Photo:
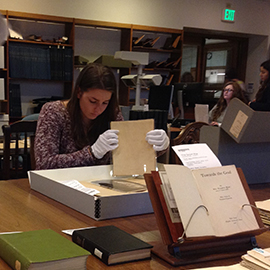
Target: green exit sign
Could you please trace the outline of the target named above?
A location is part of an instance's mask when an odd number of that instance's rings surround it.
[[[235,16],[235,10],[229,9],[227,8],[223,10],[222,17],[222,21],[229,22],[234,22]]]

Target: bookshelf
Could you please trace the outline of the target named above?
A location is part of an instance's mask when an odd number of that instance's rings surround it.
[[[175,83],[180,81],[181,67],[182,54],[183,32],[182,30],[166,28],[155,27],[139,25],[132,25],[131,29],[130,38],[130,51],[145,52],[149,53],[149,65],[145,66],[143,72],[146,74],[153,74],[157,73],[162,75],[163,79],[162,84],[170,84]],[[148,96],[147,89],[145,95]]]
[[[42,97],[57,96],[64,98],[69,98],[72,89],[73,79],[73,58],[74,36],[74,24],[72,18],[67,18],[37,14],[8,11],[1,11],[7,20],[12,30],[16,32],[11,34],[5,44],[5,53],[6,81],[5,86],[6,106],[3,111],[10,115],[10,123],[20,119],[25,115],[33,113],[34,105],[31,104],[31,100]],[[61,38],[67,37],[67,41]],[[56,71],[61,74],[56,74]]]
[[[77,75],[83,66],[74,66],[74,55],[81,55],[86,58],[91,62],[103,55],[114,55],[115,51],[120,50],[149,52],[150,58],[149,62],[161,62],[170,59],[178,60],[177,65],[172,67],[145,67],[144,73],[159,73],[166,78],[176,82],[180,81],[180,74],[183,34],[183,30],[120,23],[108,22],[56,16],[0,10],[0,11],[7,19],[12,28],[23,36],[24,39],[19,39],[9,38],[5,44],[5,71],[0,70],[0,79],[4,73],[5,83],[5,90],[6,100],[1,102],[1,110],[6,113],[10,112],[12,103],[9,94],[13,84],[20,86],[22,110],[22,115],[17,117],[14,115],[13,120],[19,119],[24,115],[31,114],[34,107],[31,103],[31,100],[39,98],[47,98],[51,96],[61,96],[64,98],[69,98]],[[25,75],[21,75],[27,72],[27,68],[16,68],[17,64],[14,65],[14,56],[11,51],[15,48],[15,51],[29,51],[41,52],[51,59],[57,58],[57,56],[51,56],[54,51],[69,51],[69,56],[72,58],[68,65],[70,74],[68,77],[55,75],[52,71],[48,72],[48,64],[37,66],[32,73]],[[124,85],[120,78],[135,71],[133,68],[122,67],[118,68],[114,67],[115,74],[118,82],[119,96],[119,104],[127,106],[132,104],[130,98],[132,90]],[[132,47],[133,39],[143,34],[148,39],[159,37],[155,44],[151,47]],[[176,47],[167,49],[162,48],[169,37],[173,40],[180,38]],[[67,37],[69,41],[62,43],[58,40],[62,37]],[[59,65],[61,61],[56,61],[58,65],[55,71],[59,71]],[[46,65],[47,70],[43,70]],[[39,71],[43,68],[42,72]]]

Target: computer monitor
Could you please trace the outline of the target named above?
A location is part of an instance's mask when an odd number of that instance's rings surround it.
[[[194,104],[199,104],[203,102],[203,86],[204,86],[202,82],[187,82],[185,83],[175,83],[174,86],[175,99],[173,100],[177,100],[177,95],[178,91],[182,91],[183,106],[186,107],[193,107],[196,105]]]
[[[172,85],[162,85],[158,86],[152,85],[150,87],[148,100],[149,110],[164,110],[169,111],[170,109],[171,104],[173,96],[174,88],[174,86]]]

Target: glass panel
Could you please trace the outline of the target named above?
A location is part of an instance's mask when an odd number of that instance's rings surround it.
[[[223,50],[219,51],[208,51],[207,54],[206,66],[205,81],[207,83],[224,83],[226,66],[227,64],[227,50]]]
[[[197,58],[198,50],[197,46],[185,45],[183,47],[183,53],[181,71],[181,82],[189,82],[193,80],[194,82],[196,79],[196,72]],[[192,76],[192,80],[190,74],[190,72]]]

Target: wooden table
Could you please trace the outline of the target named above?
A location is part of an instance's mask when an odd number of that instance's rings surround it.
[[[71,229],[94,226],[114,225],[154,245],[161,242],[160,236],[155,219],[154,214],[150,214],[121,218],[102,221],[96,221],[35,191],[31,190],[27,179],[0,181],[0,232],[17,231],[26,231],[50,228],[67,238],[71,240],[71,237],[60,232],[65,229]],[[93,256],[89,256],[87,264],[87,269],[156,269],[188,269],[221,265],[228,265],[236,263],[240,261],[239,257],[224,260],[220,260],[204,263],[189,265],[178,267],[173,267],[157,257],[153,255],[151,260],[147,260],[117,265],[108,267],[99,260]],[[251,188],[255,200],[264,200],[270,198],[270,184],[254,185]],[[257,237],[258,244],[263,248],[270,247],[270,232],[269,231]],[[4,261],[0,259],[0,270],[11,269]]]

